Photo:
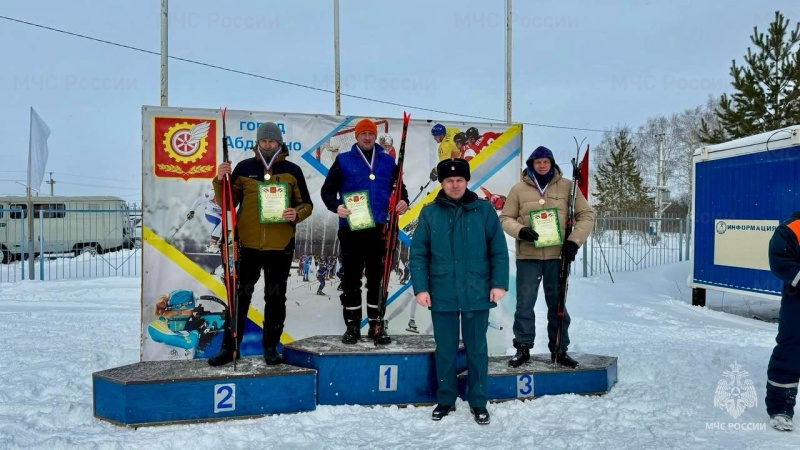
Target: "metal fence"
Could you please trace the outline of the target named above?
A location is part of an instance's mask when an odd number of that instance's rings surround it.
[[[137,222],[142,212],[130,210],[39,209],[34,211],[33,224],[29,222],[25,209],[0,209],[0,282],[11,282],[23,280],[48,280],[78,278],[91,278],[115,276],[138,276],[141,272],[141,224]],[[30,249],[33,248],[34,258],[30,259]],[[29,233],[32,224],[33,234]]]
[[[577,263],[572,265],[572,272],[586,277],[608,273],[633,271],[660,265],[688,260],[690,239],[688,217],[665,217],[657,218],[647,212],[609,215],[598,214],[595,219],[594,229],[587,242],[579,253]]]

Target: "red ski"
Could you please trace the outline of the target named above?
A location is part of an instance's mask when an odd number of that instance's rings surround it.
[[[399,230],[399,215],[396,211],[396,206],[402,199],[403,177],[403,167],[407,132],[411,114],[404,113],[402,134],[397,163],[397,173],[393,185],[393,190],[389,202],[389,218],[384,229],[384,235],[386,242],[385,252],[382,259],[383,265],[383,271],[378,302],[378,316],[373,329],[373,339],[376,346],[383,333],[385,325],[383,320],[385,313],[389,287],[389,282],[395,260]]]

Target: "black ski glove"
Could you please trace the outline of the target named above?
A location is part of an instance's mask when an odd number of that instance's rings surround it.
[[[539,237],[538,233],[529,227],[525,227],[520,230],[519,235],[519,239],[530,242],[536,241]]]
[[[187,220],[191,220],[195,215],[195,211],[191,211],[187,214],[186,218]]]
[[[575,260],[579,247],[575,242],[568,240],[563,244],[562,253],[563,256],[567,261],[572,262]]]
[[[429,175],[429,179],[432,181],[437,181],[438,179],[438,168],[436,167],[434,167],[431,171]]]

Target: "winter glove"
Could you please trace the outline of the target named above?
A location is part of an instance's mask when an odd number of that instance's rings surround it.
[[[567,261],[572,262],[575,260],[579,247],[575,242],[567,240],[563,245],[562,250],[562,255]]]
[[[434,167],[431,171],[429,175],[429,179],[432,181],[437,181],[438,179],[438,168],[436,167]]]
[[[195,212],[194,211],[190,211],[186,216],[187,221],[188,220],[190,220],[195,216]]]
[[[532,242],[537,241],[539,237],[538,233],[529,227],[525,227],[520,230],[519,235],[519,239],[525,241]]]

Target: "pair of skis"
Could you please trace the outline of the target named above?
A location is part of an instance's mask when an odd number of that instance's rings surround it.
[[[399,214],[396,210],[397,204],[402,200],[403,180],[403,171],[405,148],[410,115],[404,112],[402,134],[397,163],[397,174],[394,180],[392,192],[389,203],[389,218],[384,228],[384,235],[386,242],[386,248],[382,259],[383,270],[378,302],[378,316],[372,331],[374,343],[377,346],[385,327],[384,318],[388,296],[389,282],[395,260],[399,230]]]
[[[234,348],[233,356],[234,372],[236,369],[236,361],[239,353],[238,342],[238,315],[237,308],[238,266],[239,251],[236,233],[236,205],[234,199],[230,176],[226,174],[222,181],[221,228],[223,241],[220,249],[223,271],[223,279],[227,295],[228,303],[229,321]],[[230,163],[227,144],[225,119],[227,108],[223,108],[221,113],[223,130],[222,135],[223,161]]]
[[[558,285],[557,320],[556,340],[555,345],[551,351],[551,359],[555,366],[557,356],[560,351],[561,341],[561,337],[565,312],[565,306],[568,288],[568,279],[572,261],[565,257],[562,246],[562,252],[558,277]],[[577,163],[580,156],[581,144],[578,144],[576,139],[577,149],[577,156],[571,160],[573,169],[571,193],[568,199],[566,229],[563,239],[565,243],[574,229],[575,219],[575,200],[581,175],[582,164]]]

